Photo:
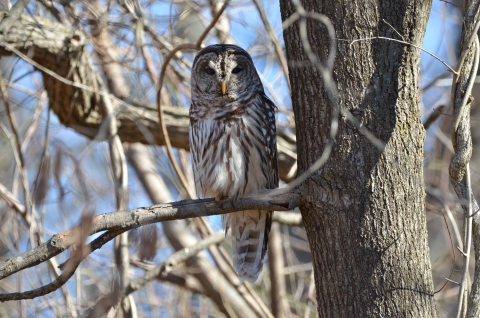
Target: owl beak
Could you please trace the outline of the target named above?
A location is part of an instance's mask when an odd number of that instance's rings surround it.
[[[226,89],[226,84],[225,82],[221,82],[221,89],[222,95],[225,95],[226,93],[227,87]]]

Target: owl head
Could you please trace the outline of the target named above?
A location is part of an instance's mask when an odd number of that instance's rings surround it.
[[[192,99],[200,98],[210,100],[231,102],[232,101],[249,99],[254,93],[263,92],[263,87],[259,78],[251,57],[245,50],[235,45],[227,44],[228,45],[216,44],[205,47],[199,51],[195,58],[193,63],[191,80],[192,94]]]

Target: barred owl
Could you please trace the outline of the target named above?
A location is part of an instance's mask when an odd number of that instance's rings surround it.
[[[213,197],[220,200],[241,198],[265,189],[273,189],[278,187],[278,178],[275,115],[275,105],[265,94],[262,84],[249,54],[237,45],[222,45],[218,44],[206,47],[197,53],[193,63],[191,80],[190,135],[190,146],[192,157],[194,177],[197,196],[201,198]],[[234,269],[242,280],[255,282],[262,269],[272,218],[272,212],[257,210],[247,210],[223,215],[222,221],[226,234],[230,231],[232,238],[232,257]]]

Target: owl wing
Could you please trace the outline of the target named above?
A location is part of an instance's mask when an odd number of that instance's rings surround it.
[[[232,230],[232,257],[234,268],[242,280],[246,280],[252,283],[256,281],[263,267],[263,261],[267,250],[269,233],[271,228],[273,212],[258,210],[248,210],[229,214],[227,223]],[[266,178],[264,187],[267,189],[273,189],[278,187],[279,179],[278,173],[277,154],[275,117],[275,104],[262,92],[260,95],[262,104],[261,107],[265,114],[263,139],[265,150],[262,162],[256,164],[261,164]]]
[[[275,104],[263,93],[262,96],[262,100],[264,101],[267,112],[267,124],[270,129],[268,129],[265,137],[266,139],[266,146],[269,150],[267,152],[268,158],[267,169],[268,171],[267,176],[269,176],[268,182],[265,189],[273,189],[278,188],[279,184],[278,162],[277,151],[276,125],[275,118],[275,111],[277,108]],[[263,212],[266,216],[265,224],[264,241],[262,255],[263,259],[267,250],[269,233],[271,228],[273,216],[273,212],[267,212]]]
[[[268,128],[265,137],[265,142],[267,149],[267,153],[268,161],[266,169],[268,170],[269,181],[266,186],[266,189],[274,189],[278,187],[279,183],[278,163],[277,154],[276,122],[275,121],[275,111],[277,108],[275,104],[262,92],[261,96],[264,103],[267,113],[267,117],[266,124]]]

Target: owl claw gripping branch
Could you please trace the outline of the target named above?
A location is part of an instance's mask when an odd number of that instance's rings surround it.
[[[196,191],[199,198],[236,199],[250,195],[265,189],[273,189],[278,187],[278,175],[275,118],[275,105],[265,94],[262,84],[249,54],[239,46],[218,44],[206,47],[198,52],[194,60],[192,70],[192,101],[190,109],[190,143]],[[223,215],[222,220],[226,233],[230,230],[232,238],[232,256],[234,268],[242,280],[255,282],[262,270],[272,219],[272,212],[257,210],[246,210]]]

